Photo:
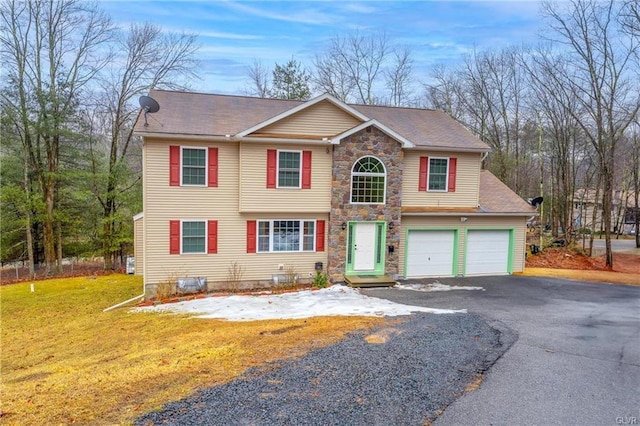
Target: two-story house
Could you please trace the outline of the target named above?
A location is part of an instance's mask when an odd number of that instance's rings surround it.
[[[206,277],[209,289],[227,288],[232,264],[242,269],[242,282],[262,288],[286,270],[294,270],[302,278],[312,277],[320,263],[332,282],[349,281],[349,277],[382,276],[397,278],[464,276],[513,273],[524,269],[526,222],[536,211],[480,165],[490,148],[444,113],[432,110],[346,104],[327,94],[305,102],[297,101],[155,90],[149,94],[160,104],[160,111],[136,122],[135,132],[143,138],[143,212],[135,218],[137,273],[144,274],[146,294],[152,295],[157,284],[172,277]]]

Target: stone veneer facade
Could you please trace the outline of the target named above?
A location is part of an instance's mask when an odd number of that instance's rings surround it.
[[[342,223],[353,221],[379,221],[392,222],[394,226],[386,231],[385,273],[389,275],[399,274],[399,251],[403,169],[404,165],[404,153],[400,143],[373,126],[370,126],[342,140],[340,144],[334,147],[333,155],[331,209],[328,233],[328,260],[327,271],[331,282],[342,282],[344,278],[347,249],[347,230],[342,230]],[[363,156],[374,156],[382,162],[386,170],[386,204],[351,204],[351,173],[354,163]],[[389,252],[388,246],[393,246],[393,252]]]

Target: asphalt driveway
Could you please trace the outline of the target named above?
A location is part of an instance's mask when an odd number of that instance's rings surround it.
[[[501,323],[518,333],[519,338],[486,374],[481,388],[454,401],[434,425],[530,425],[597,425],[640,424],[640,287],[577,282],[546,278],[506,276],[440,279],[443,284],[484,287],[485,291],[420,292],[394,289],[367,289],[362,293],[401,303],[439,308],[466,309],[486,317],[491,322]]]

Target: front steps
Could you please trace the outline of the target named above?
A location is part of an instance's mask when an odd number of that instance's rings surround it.
[[[348,286],[357,288],[368,287],[393,287],[397,282],[387,275],[372,276],[356,275],[345,276],[345,281]]]

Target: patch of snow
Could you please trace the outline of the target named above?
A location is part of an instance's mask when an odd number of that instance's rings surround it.
[[[385,300],[363,295],[356,289],[341,285],[335,285],[324,289],[312,291],[308,290],[291,293],[249,296],[243,295],[236,295],[221,297],[211,297],[182,302],[145,307],[132,308],[132,312],[150,312],[184,314],[192,314],[199,318],[212,318],[225,319],[233,321],[245,321],[275,319],[297,319],[318,316],[391,316],[408,315],[414,312],[425,312],[437,314],[460,313],[466,313],[466,310],[457,310],[437,309],[399,304]]]
[[[435,281],[434,283],[426,284],[396,284],[393,288],[404,290],[408,290],[428,292],[442,291],[465,290],[474,290],[485,291],[484,287],[464,286],[452,286],[448,285]]]

